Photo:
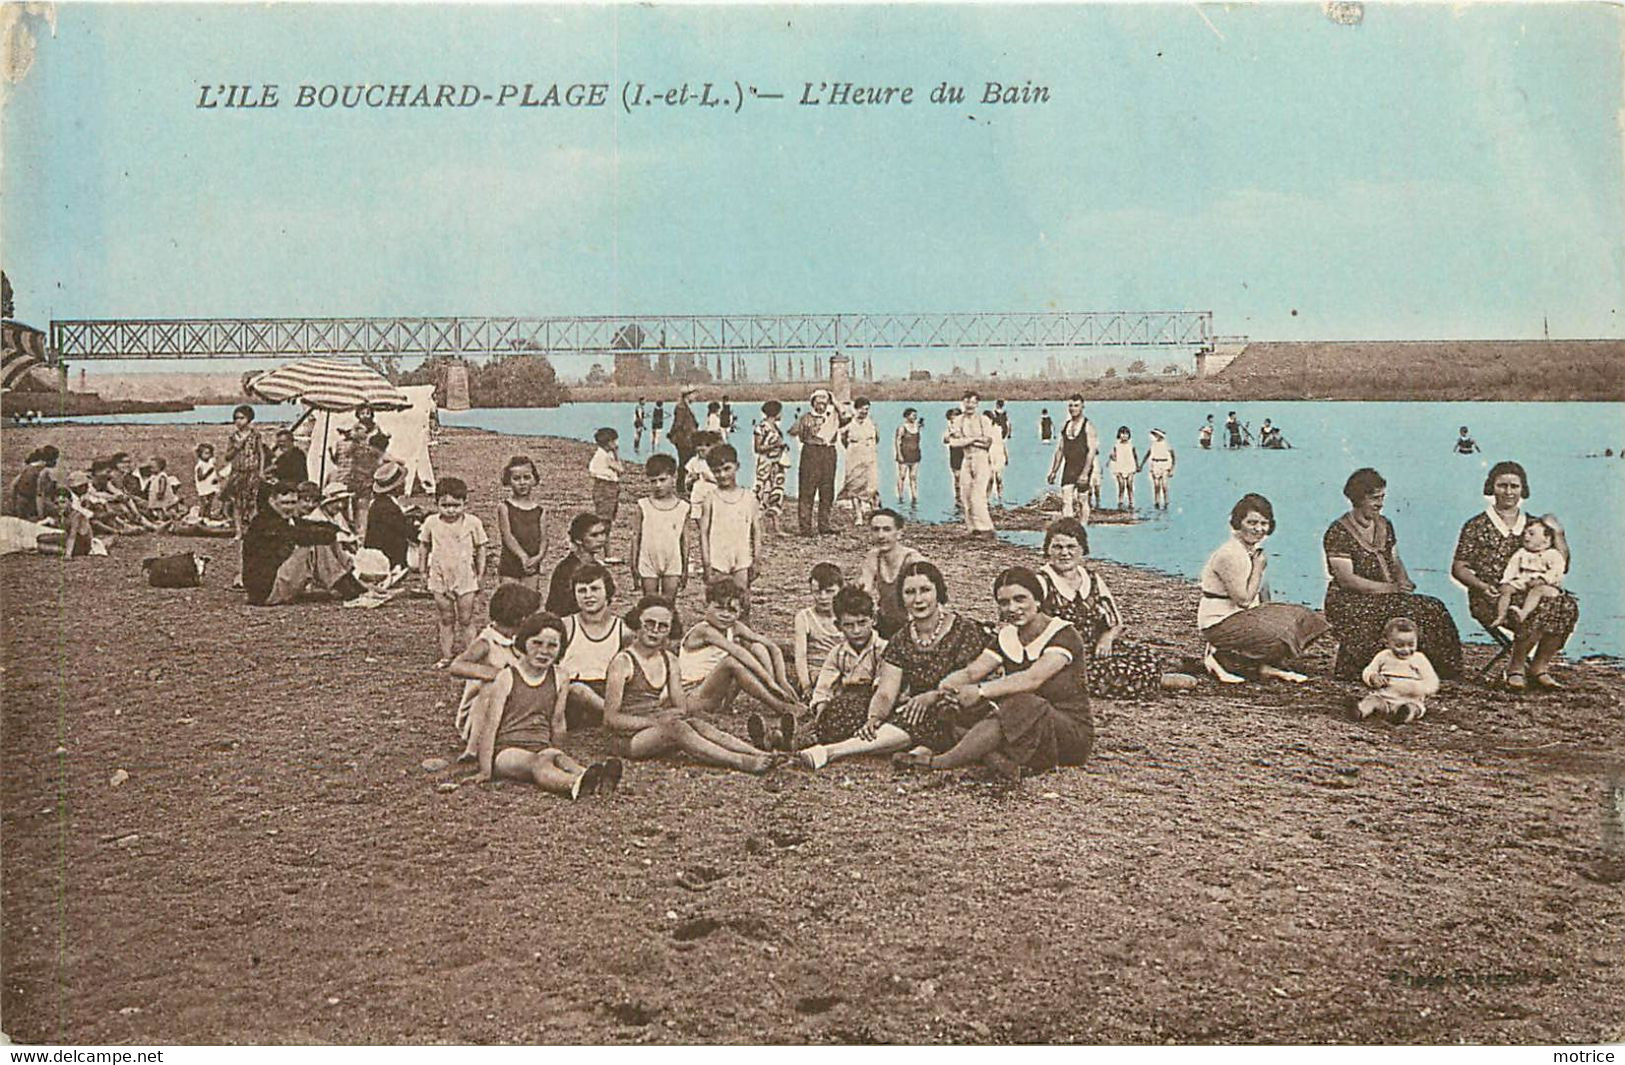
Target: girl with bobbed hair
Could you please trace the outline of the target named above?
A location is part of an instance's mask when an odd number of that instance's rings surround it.
[[[1487,507],[1463,524],[1453,556],[1451,574],[1467,589],[1470,613],[1487,630],[1494,619],[1497,595],[1511,557],[1518,550],[1525,527],[1530,520],[1540,520],[1552,530],[1552,545],[1568,562],[1570,554],[1565,532],[1554,514],[1533,518],[1524,511],[1523,503],[1531,494],[1527,471],[1516,461],[1501,461],[1492,466],[1482,485]],[[1537,686],[1551,688],[1562,686],[1550,672],[1552,662],[1577,625],[1578,605],[1574,595],[1566,593],[1542,601],[1525,619],[1509,618],[1512,640],[1504,682],[1516,691],[1527,687],[1530,675]]]
[[[1043,772],[1060,765],[1081,765],[1092,749],[1093,735],[1085,677],[1087,653],[1082,636],[1070,623],[1047,615],[1040,607],[1047,588],[1036,572],[1020,566],[1005,569],[995,578],[993,592],[1003,622],[992,643],[971,662],[941,679],[936,689],[976,721],[951,748],[939,754],[922,745],[898,756],[899,765],[924,769],[948,769],[980,763],[988,765],[1014,779],[1024,771]]]
[[[1330,578],[1323,607],[1339,645],[1333,671],[1334,679],[1358,682],[1364,668],[1383,647],[1382,630],[1392,617],[1414,618],[1420,632],[1419,646],[1442,679],[1455,679],[1461,672],[1461,646],[1455,623],[1440,599],[1417,593],[1397,550],[1397,537],[1392,523],[1381,513],[1386,499],[1386,481],[1379,472],[1366,466],[1351,473],[1342,491],[1352,507],[1328,528],[1322,542]]]
[[[1277,528],[1271,502],[1259,493],[1247,493],[1234,504],[1229,515],[1230,537],[1209,557],[1201,572],[1197,625],[1207,645],[1203,660],[1208,673],[1222,683],[1244,683],[1247,672],[1255,672],[1262,678],[1301,683],[1308,677],[1286,666],[1329,629],[1327,622],[1318,613],[1300,605],[1271,602],[1265,575],[1268,561],[1261,544]]]

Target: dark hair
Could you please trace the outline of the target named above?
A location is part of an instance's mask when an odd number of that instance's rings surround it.
[[[1127,434],[1132,435],[1130,427],[1123,425],[1118,427],[1117,431],[1117,435],[1122,436],[1120,435]]]
[[[1256,493],[1248,493],[1239,499],[1230,510],[1229,524],[1232,529],[1239,530],[1248,514],[1257,513],[1266,518],[1269,524],[1269,533],[1273,534],[1277,525],[1271,502],[1263,495]]]
[[[967,389],[961,396],[962,400],[970,399],[974,398],[979,400],[980,398],[979,392],[974,389]]]
[[[1555,542],[1555,533],[1551,525],[1542,519],[1527,519],[1524,530],[1526,533],[1530,527],[1538,527],[1545,530],[1549,542]]]
[[[117,451],[108,456],[108,460],[109,465],[116,466],[123,461],[132,457],[128,451]]]
[[[707,405],[707,412],[710,413],[720,412],[721,405],[718,401],[712,400]]]
[[[871,406],[871,401],[866,397],[859,397],[854,400],[853,404],[854,408],[867,408]]]
[[[961,408],[957,407],[950,407],[945,412],[945,418],[951,419],[952,417],[962,416],[963,412]]]
[[[1469,427],[1465,425],[1460,427],[1460,433],[1464,435],[1469,432]]]
[[[291,481],[277,482],[268,481],[265,486],[269,497],[278,497],[286,495],[299,495],[299,484]],[[319,490],[316,497],[319,498]]]
[[[28,456],[26,461],[31,463],[37,461],[45,462],[47,465],[54,464],[60,456],[60,451],[53,445],[47,444],[33,450]]]
[[[515,650],[522,655],[528,643],[542,632],[550,629],[559,633],[561,657],[567,638],[566,629],[562,619],[552,613],[538,612],[526,616],[518,625],[513,642]]]
[[[618,440],[618,433],[613,427],[601,427],[594,431],[594,442],[601,447],[607,447],[611,441]]]
[[[601,581],[605,588],[606,600],[613,599],[616,589],[613,577],[607,567],[597,563],[587,563],[580,566],[571,574],[570,585],[573,593],[575,588]]]
[[[1343,494],[1351,504],[1357,505],[1373,493],[1386,487],[1386,481],[1378,471],[1369,467],[1363,467],[1351,473],[1343,488]]]
[[[534,588],[518,583],[506,583],[499,586],[492,594],[488,609],[490,620],[495,624],[511,627],[516,627],[541,607],[541,596]]]
[[[367,441],[370,446],[380,451],[386,451],[391,441],[391,437],[387,434],[381,431],[376,431]]]
[[[823,561],[813,565],[809,580],[821,588],[839,587],[845,584],[845,578],[840,566],[827,561]]]
[[[319,502],[322,498],[322,488],[313,481],[295,482],[295,488],[302,502]]]
[[[897,578],[897,585],[900,590],[907,578],[915,576],[923,576],[929,579],[936,589],[939,605],[946,605],[949,601],[946,583],[940,571],[934,564],[924,560],[917,560],[901,566]]]
[[[710,582],[706,587],[704,597],[705,603],[722,606],[731,603],[743,603],[745,591],[741,588],[731,579],[723,578]]]
[[[712,447],[721,443],[722,439],[721,434],[708,430],[698,432],[693,435],[693,442],[696,448],[705,447]]]
[[[770,399],[762,404],[761,409],[762,414],[769,417],[775,417],[782,413],[783,407],[781,402],[774,399]]]
[[[539,470],[531,456],[521,454],[512,456],[505,464],[501,473],[501,485],[506,486],[511,485],[511,475],[514,470],[527,467],[531,470],[533,476],[539,485],[541,479]]]
[[[100,457],[92,460],[88,471],[93,475],[97,473],[107,471],[112,469],[114,465],[112,459],[105,457]]]
[[[719,444],[708,453],[706,460],[711,467],[716,468],[731,462],[737,464],[739,460],[737,450],[730,444]]]
[[[674,601],[664,596],[650,595],[640,599],[624,617],[625,624],[634,630],[641,630],[643,614],[649,609],[657,607],[666,609],[672,614],[672,631],[674,635],[681,631],[680,616]]]
[[[1086,527],[1075,517],[1061,517],[1052,522],[1046,527],[1042,550],[1047,551],[1056,536],[1065,536],[1075,539],[1084,555],[1089,554],[1089,543]]]
[[[198,444],[194,450],[194,455],[200,459],[205,448],[211,455],[215,452],[214,444],[205,441]]]
[[[574,543],[581,543],[594,526],[609,524],[593,512],[580,512],[572,518],[568,528],[568,537]]]
[[[906,407],[902,412],[902,416],[905,418],[912,414],[916,414],[917,412],[916,408],[912,407]]]
[[[999,589],[1012,585],[1021,587],[1031,592],[1035,600],[1043,600],[1045,592],[1044,587],[1038,575],[1028,567],[1020,566],[1012,566],[1001,571],[993,583],[993,591],[996,598]]]
[[[876,608],[873,597],[863,588],[854,585],[841,588],[834,600],[833,607],[836,618],[860,616],[872,619],[876,616]]]
[[[875,510],[870,516],[871,521],[877,517],[885,517],[891,519],[898,530],[902,530],[906,523],[902,515],[894,509],[883,507]]]
[[[233,418],[240,414],[245,414],[249,421],[253,421],[255,417],[255,412],[252,406],[247,404],[242,404],[237,406],[233,410]]]
[[[275,438],[280,440],[284,436],[291,440],[293,439],[294,435],[292,428],[287,426],[277,427],[274,434]]]
[[[677,470],[677,463],[673,456],[663,453],[657,453],[649,458],[645,465],[645,473],[647,478],[652,479],[665,475],[675,475]]]
[[[1527,499],[1530,495],[1529,481],[1525,470],[1519,462],[1506,460],[1498,462],[1491,467],[1485,480],[1482,495],[1487,496],[1493,495],[1494,483],[1499,477],[1508,474],[1515,474],[1521,482],[1521,498]]]
[[[1081,403],[1085,402],[1084,396],[1080,393],[1075,392],[1068,397],[1068,402],[1077,402]]]
[[[468,496],[468,487],[462,479],[454,477],[447,477],[440,480],[435,489],[435,496],[437,500],[446,497],[466,501]]]

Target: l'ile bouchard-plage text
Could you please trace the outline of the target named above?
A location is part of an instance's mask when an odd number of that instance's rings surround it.
[[[326,84],[300,84],[289,89],[277,83],[224,83],[199,85],[195,107],[200,110],[240,110],[289,108],[298,110],[469,109],[484,107],[524,109],[590,109],[618,105],[628,114],[673,109],[741,111],[746,103],[808,108],[908,108],[919,104],[942,106],[967,105],[992,106],[1049,104],[1051,87],[1028,80],[1016,82],[985,80],[966,85],[942,81],[930,87],[850,81],[804,81],[796,92],[734,81],[685,81],[662,83],[628,80],[613,93],[611,83],[593,82]]]

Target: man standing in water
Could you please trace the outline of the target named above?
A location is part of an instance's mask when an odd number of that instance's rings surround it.
[[[1053,421],[1046,408],[1042,410],[1039,425],[1041,442],[1048,443],[1053,439]]]
[[[967,528],[973,534],[993,534],[994,528],[988,502],[989,487],[992,475],[991,449],[993,445],[993,434],[1002,432],[987,416],[978,412],[979,396],[975,391],[967,391],[963,396],[960,416],[954,425],[948,444],[963,448],[964,503]]]
[[[852,417],[834,407],[831,392],[820,387],[811,395],[811,409],[790,428],[789,435],[798,439],[801,445],[798,478],[798,514],[800,535],[828,534],[834,531],[830,524],[830,512],[835,493],[836,453],[835,442],[840,429]],[[817,500],[817,525],[813,524],[815,495]]]
[[[1204,423],[1199,429],[1199,444],[1202,449],[1211,449],[1215,428],[1213,414],[1208,414]]]
[[[679,474],[681,480],[688,463],[696,453],[695,438],[698,431],[698,424],[688,402],[697,392],[696,385],[686,384],[681,387],[679,399],[673,408],[669,440],[677,451]]]
[[[1084,397],[1075,392],[1068,400],[1068,418],[1061,426],[1060,437],[1047,478],[1048,483],[1055,484],[1059,475],[1064,517],[1076,517],[1087,526],[1090,513],[1090,479],[1096,468],[1099,447],[1097,430],[1084,414]],[[1077,499],[1080,488],[1083,496],[1080,509]]]

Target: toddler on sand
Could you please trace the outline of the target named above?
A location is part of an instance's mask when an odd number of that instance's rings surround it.
[[[1378,652],[1362,674],[1362,681],[1374,690],[1358,702],[1355,717],[1361,721],[1375,713],[1384,714],[1392,723],[1399,724],[1420,720],[1426,713],[1425,699],[1437,693],[1441,683],[1426,654],[1418,650],[1418,628],[1414,621],[1405,616],[1389,619],[1383,631],[1386,647]]]

